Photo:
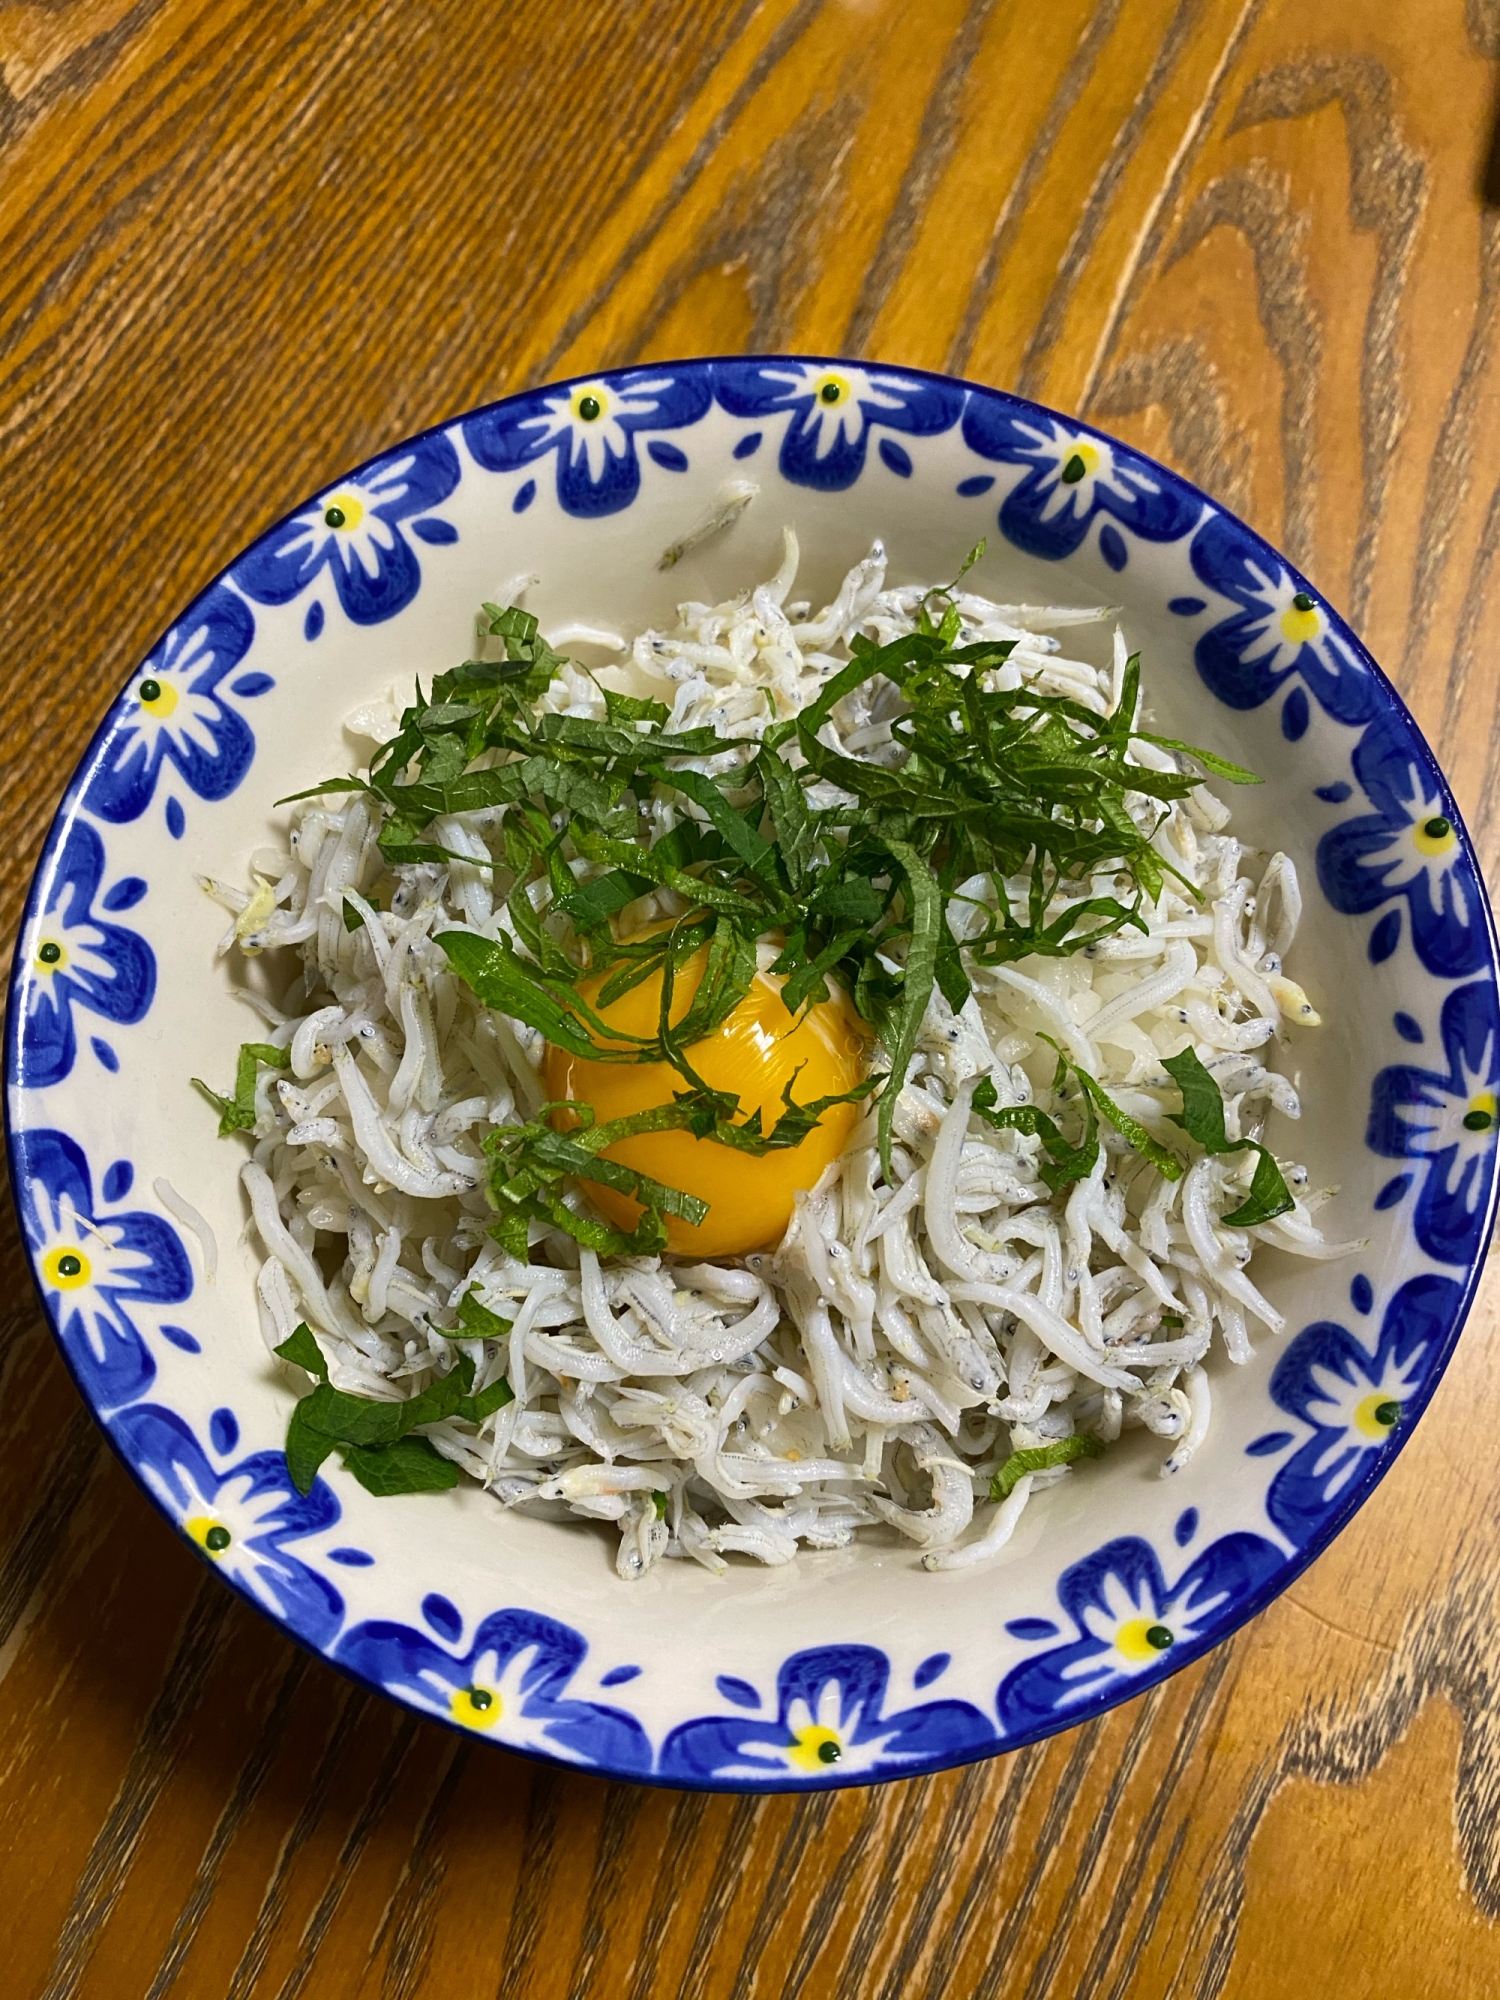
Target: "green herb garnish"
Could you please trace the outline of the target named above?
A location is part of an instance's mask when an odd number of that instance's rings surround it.
[[[457,1483],[458,1469],[425,1438],[411,1435],[418,1426],[455,1417],[477,1424],[514,1399],[507,1381],[502,1376],[476,1395],[473,1391],[474,1364],[461,1356],[452,1371],[415,1396],[399,1402],[382,1401],[335,1389],[328,1380],[327,1362],[305,1321],[274,1352],[317,1377],[317,1386],[294,1406],[284,1447],[288,1472],[298,1492],[308,1493],[324,1460],[336,1449],[361,1485],[378,1494],[446,1489]]]
[[[1221,1220],[1231,1227],[1251,1228],[1270,1221],[1292,1209],[1295,1202],[1271,1152],[1257,1142],[1252,1142],[1258,1157],[1247,1199],[1233,1210],[1223,1215]]]
[[[731,1016],[755,980],[757,943],[774,935],[788,1008],[817,1005],[836,979],[891,1057],[877,1122],[880,1156],[889,1173],[895,1104],[934,985],[956,1009],[970,992],[965,966],[1070,954],[1133,926],[1170,871],[1126,805],[1144,796],[1164,812],[1211,773],[1244,784],[1259,780],[1221,757],[1137,728],[1139,659],[1128,661],[1116,713],[1104,718],[1069,698],[993,684],[1014,642],[962,643],[956,589],[985,544],[977,543],[952,584],[927,594],[914,632],[882,648],[863,636],[811,706],[744,742],[730,768],[703,773],[683,761],[722,760],[727,743],[714,728],[673,730],[664,704],[605,691],[603,720],[538,711],[538,703],[564,664],[520,608],[485,605],[483,631],[503,645],[503,660],[469,660],[417,691],[395,737],[373,755],[367,779],[338,778],[299,796],[363,790],[382,810],[379,850],[387,864],[452,859],[428,832],[443,815],[490,809],[491,864],[520,943],[449,930],[436,940],[481,1001],[531,1026],[558,1048],[595,1061],[668,1063],[683,1080],[664,1125],[749,1151],[798,1142],[836,1098],[789,1109],[769,1134],[695,1074],[689,1052]],[[526,1125],[493,1135],[493,1185],[503,1242],[523,1255],[527,1221],[543,1218],[602,1248],[660,1248],[664,1214],[690,1215],[689,1198],[591,1157],[588,1174],[643,1201],[642,1224],[630,1235],[576,1217],[560,1185],[607,1142]],[[1101,1115],[1167,1173],[1177,1164],[1078,1070],[1085,1134],[1070,1147],[1052,1123],[1035,1122],[1062,1186],[1092,1165]],[[877,762],[832,750],[819,735],[838,703],[862,688],[885,706],[899,761]],[[656,1033],[628,1036],[604,1023],[579,988],[595,981],[601,1009],[648,978],[662,982]],[[618,939],[611,919],[656,887],[681,895],[687,912],[666,934]],[[672,980],[705,947],[705,967],[684,1019],[670,1022]],[[1162,773],[1127,761],[1132,741],[1152,741],[1199,767]],[[958,886],[978,876],[990,889],[952,929]],[[680,815],[673,830],[653,838],[663,801]],[[1121,877],[1120,894],[1093,894],[1098,874]],[[813,804],[812,785],[837,787],[840,802]],[[1014,903],[1008,885],[1024,873],[1028,890]],[[575,862],[599,871],[580,883]]]
[[[1046,1445],[1015,1451],[991,1477],[990,1498],[996,1502],[1007,1498],[1021,1478],[1028,1474],[1071,1463],[1083,1458],[1098,1458],[1106,1451],[1103,1442],[1091,1432],[1079,1432]]]
[[[287,1050],[264,1044],[247,1043],[240,1046],[233,1096],[226,1096],[215,1091],[201,1079],[194,1077],[190,1082],[220,1113],[218,1132],[221,1137],[240,1131],[253,1131],[256,1122],[255,1093],[259,1069],[262,1065],[280,1070],[288,1069],[291,1057]]]
[[[837,1103],[858,1101],[877,1088],[881,1078],[871,1076],[846,1093],[798,1104],[789,1081],[782,1093],[786,1111],[764,1132],[759,1109],[737,1123],[738,1099],[703,1085],[677,1096],[673,1103],[600,1124],[590,1106],[572,1102],[544,1105],[534,1121],[492,1130],[483,1143],[491,1159],[489,1193],[500,1218],[492,1232],[519,1261],[525,1261],[531,1220],[558,1227],[601,1255],[654,1255],[667,1245],[666,1215],[674,1215],[696,1226],[708,1215],[708,1205],[697,1197],[663,1184],[619,1162],[602,1157],[605,1148],[639,1134],[676,1130],[725,1144],[754,1155],[798,1146],[823,1113]],[[641,1203],[643,1212],[633,1232],[625,1232],[577,1213],[564,1199],[563,1182],[570,1177],[606,1186]],[[573,1116],[576,1128],[559,1132],[546,1119],[553,1110]]]
[[[513,1323],[497,1314],[481,1303],[471,1289],[464,1292],[455,1308],[460,1324],[456,1330],[437,1329],[449,1338],[501,1339],[509,1334]]]
[[[401,1494],[449,1490],[459,1482],[459,1467],[439,1453],[427,1438],[409,1434],[386,1446],[370,1447],[351,1445],[340,1448],[344,1465],[365,1489],[380,1498]]]
[[[307,1322],[300,1322],[289,1337],[273,1350],[282,1358],[300,1367],[319,1380],[327,1381],[327,1362]]]
[[[1294,1208],[1294,1200],[1271,1152],[1255,1140],[1230,1141],[1226,1138],[1223,1099],[1216,1083],[1191,1047],[1176,1056],[1164,1059],[1163,1066],[1183,1092],[1183,1113],[1169,1115],[1210,1155],[1220,1155],[1251,1148],[1258,1156],[1249,1194],[1245,1202],[1220,1218],[1230,1226],[1249,1228],[1268,1221]]]
[[[1040,1037],[1057,1051],[1058,1059],[1051,1086],[1055,1098],[1064,1090],[1070,1074],[1078,1080],[1084,1127],[1082,1138],[1076,1145],[1065,1140],[1054,1120],[1030,1104],[996,1109],[998,1095],[992,1079],[986,1076],[972,1093],[971,1108],[996,1129],[1014,1129],[1041,1139],[1051,1161],[1039,1163],[1038,1174],[1053,1193],[1091,1174],[1099,1156],[1096,1113],[1110,1123],[1133,1148],[1149,1160],[1169,1180],[1177,1180],[1183,1171],[1181,1162],[1113,1101],[1094,1077],[1067,1058],[1049,1036]]]

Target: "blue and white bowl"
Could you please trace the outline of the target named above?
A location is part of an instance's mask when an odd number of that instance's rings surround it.
[[[1429,1398],[1464,1323],[1492,1222],[1500,1039],[1494,932],[1479,873],[1442,775],[1403,705],[1345,624],[1271,547],[1181,479],[1109,437],[1003,393],[920,372],[795,357],[666,363],[519,395],[419,436],[337,482],[260,538],[175,621],[118,699],[69,787],[35,878],[15,964],[7,1047],[12,1176],[41,1293],[79,1388],[140,1483],[231,1586],[338,1667],[415,1708],[514,1749],[632,1779],[749,1790],[849,1784],[933,1770],[1011,1748],[1098,1713],[1198,1657],[1271,1599],[1339,1532],[1387,1469]],[[1119,603],[1164,725],[1264,772],[1264,787],[1235,795],[1237,830],[1298,859],[1310,905],[1295,968],[1329,1025],[1293,1044],[1306,1116],[1295,1143],[1316,1180],[1341,1183],[1329,1234],[1370,1243],[1346,1263],[1257,1266],[1296,1333],[1217,1375],[1210,1442],[1175,1480],[1128,1447],[1038,1498],[1000,1559],[982,1569],[928,1575],[905,1549],[864,1546],[714,1578],[676,1563],[625,1586],[592,1532],[505,1514],[478,1489],[377,1500],[334,1465],[304,1499],[290,1487],[281,1448],[294,1388],[261,1344],[233,1141],[219,1141],[187,1078],[222,1076],[247,1020],[213,954],[222,918],[195,886],[200,871],[237,879],[270,832],[273,801],[351,763],[341,719],[353,708],[465,656],[476,605],[521,571],[541,578],[528,600],[544,621],[663,622],[679,597],[715,600],[777,566],[782,523],[796,524],[807,561],[798,593],[815,596],[883,536],[897,581],[945,575],[981,534],[990,538],[978,585],[998,599]],[[728,476],[757,480],[761,497],[732,530],[663,575],[659,554],[704,516]],[[159,1176],[191,1195],[227,1250],[215,1285],[154,1188]]]

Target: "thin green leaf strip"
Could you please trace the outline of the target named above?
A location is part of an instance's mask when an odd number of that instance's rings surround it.
[[[267,1044],[247,1043],[240,1047],[233,1095],[227,1097],[215,1091],[201,1079],[193,1077],[190,1082],[220,1114],[218,1134],[223,1137],[239,1131],[253,1131],[256,1123],[255,1096],[260,1066],[283,1070],[290,1066],[290,1052]]]
[[[278,1356],[302,1368],[319,1380],[326,1381],[328,1372],[326,1361],[316,1339],[307,1323],[302,1321],[287,1339],[273,1350]]]
[[[955,1010],[969,997],[968,966],[1074,953],[1126,929],[1146,930],[1142,902],[1158,895],[1171,868],[1152,846],[1153,824],[1137,821],[1143,796],[1166,809],[1212,775],[1250,783],[1254,776],[1208,750],[1139,731],[1140,661],[1130,657],[1112,716],[1000,675],[1014,642],[963,641],[959,585],[985,546],[978,542],[953,579],[918,607],[918,629],[882,646],[862,634],[808,707],[736,746],[712,727],[674,730],[665,703],[601,688],[603,718],[537,706],[565,665],[520,607],[486,604],[479,627],[493,659],[469,659],[417,691],[394,736],[373,755],[367,779],[339,778],[302,795],[363,791],[380,817],[378,848],[386,864],[459,862],[509,873],[495,884],[520,943],[451,929],[437,940],[477,998],[577,1057],[614,1063],[665,1062],[678,1072],[684,1129],[745,1151],[800,1142],[814,1113],[791,1103],[770,1133],[707,1090],[692,1055],[751,989],[760,942],[775,937],[786,1005],[795,1013],[842,988],[890,1054],[877,1118],[880,1159],[889,1172],[895,1105],[935,985]],[[548,1133],[500,1140],[494,1162],[495,1234],[521,1256],[536,1223],[612,1251],[661,1245],[667,1215],[684,1214],[682,1192],[636,1179],[644,1213],[634,1232],[614,1231],[579,1209],[567,1192],[580,1135]],[[1082,1130],[1075,1140],[1030,1106],[994,1113],[994,1121],[1039,1136],[1047,1184],[1064,1188],[1096,1166],[1100,1118],[1171,1178],[1181,1164],[1089,1076],[1076,1070]],[[888,719],[892,751],[856,757],[822,740],[835,709],[853,699]],[[672,890],[686,909],[669,936],[616,938],[619,914],[652,889]],[[646,980],[659,980],[663,1004],[655,1036],[621,1035],[599,1013]],[[243,1060],[232,1096],[204,1089],[225,1131],[253,1130],[256,1060]],[[452,853],[434,835],[445,815],[486,811],[490,860]],[[673,1021],[673,981],[708,946],[690,1008]],[[1130,760],[1134,741],[1167,748],[1183,768],[1157,772]],[[954,892],[976,879],[990,886],[962,907]],[[1094,894],[1095,879],[1113,873],[1120,893]],[[677,824],[660,834],[663,807],[676,807]],[[1020,875],[1031,884],[1014,908],[1011,886]],[[620,1187],[612,1162],[591,1172]],[[359,912],[346,900],[342,920],[357,929]]]
[[[425,1439],[410,1435],[420,1426],[456,1417],[477,1425],[514,1398],[503,1376],[474,1394],[475,1369],[468,1357],[460,1357],[452,1370],[415,1396],[399,1401],[380,1400],[337,1389],[328,1382],[326,1364],[309,1328],[303,1322],[276,1352],[320,1377],[317,1386],[294,1405],[285,1448],[289,1475],[297,1490],[306,1495],[326,1458],[336,1449],[359,1481],[374,1493],[437,1490],[456,1483],[457,1471]],[[439,1467],[454,1471],[452,1480]]]
[[[890,1176],[894,1112],[935,980],[941,908],[937,882],[929,866],[907,842],[887,839],[885,845],[904,876],[910,903],[910,940],[905,962],[900,1005],[890,1046],[889,1086],[883,1094],[878,1118],[878,1141],[883,1171]]]
[[[1098,1458],[1104,1454],[1105,1446],[1097,1436],[1088,1432],[1079,1432],[1046,1445],[1015,1451],[991,1477],[990,1498],[996,1502],[1007,1498],[1023,1476],[1089,1458]]]
[[[1226,1136],[1223,1101],[1219,1088],[1194,1051],[1188,1047],[1176,1056],[1163,1059],[1163,1066],[1182,1091],[1183,1107],[1181,1114],[1170,1114],[1209,1155],[1221,1155],[1253,1147],[1258,1156],[1249,1194],[1244,1202],[1221,1218],[1232,1227],[1249,1228],[1273,1220],[1296,1206],[1293,1197],[1271,1152],[1254,1140],[1231,1141]]]
[[[1271,1221],[1294,1208],[1294,1200],[1274,1157],[1263,1145],[1253,1142],[1258,1157],[1249,1195],[1244,1203],[1222,1216],[1223,1222],[1232,1227],[1249,1228]]]

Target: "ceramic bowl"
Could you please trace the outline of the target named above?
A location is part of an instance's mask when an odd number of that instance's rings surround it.
[[[41,1294],[80,1390],[134,1476],[225,1582],[340,1669],[411,1707],[510,1748],[634,1780],[752,1790],[857,1783],[933,1770],[1014,1747],[1108,1709],[1213,1647],[1288,1584],[1362,1505],[1420,1416],[1463,1325],[1492,1221],[1499,1033],[1492,924],[1475,860],[1435,761],[1399,699],[1342,620],[1273,548],[1183,480],[1104,434],[1006,394],[918,371],[802,358],[740,358],[641,367],[509,398],[393,448],[286,516],[171,624],[115,703],[63,799],[32,888],[11,986],[7,1075],[13,1180]],[[680,598],[718,599],[774,570],[786,521],[806,552],[797,594],[817,600],[880,535],[896,582],[945,576],[987,535],[977,587],[1005,601],[1118,603],[1163,727],[1251,765],[1267,782],[1234,795],[1237,831],[1298,860],[1308,907],[1293,967],[1328,1020],[1284,1051],[1307,1114],[1279,1142],[1341,1191],[1324,1218],[1331,1237],[1369,1239],[1357,1256],[1313,1265],[1265,1254],[1256,1271],[1289,1325],[1242,1369],[1216,1362],[1213,1434],[1185,1472],[1160,1478],[1161,1447],[1143,1434],[1037,1499],[999,1560],[975,1570],[928,1575],[909,1546],[871,1544],[714,1579],[689,1563],[662,1563],[635,1585],[616,1580],[606,1531],[506,1515],[474,1485],[424,1497],[372,1498],[334,1462],[305,1499],[290,1488],[280,1444],[301,1378],[267,1357],[257,1321],[235,1142],[220,1140],[188,1077],[224,1078],[248,1020],[214,951],[224,918],[195,885],[200,871],[238,880],[277,822],[273,801],[355,761],[340,724],[350,709],[465,657],[477,605],[520,571],[540,578],[528,601],[543,621],[663,622]],[[737,524],[667,573],[657,563],[735,476],[761,489]],[[200,1206],[223,1248],[216,1282],[155,1188],[163,1178]]]

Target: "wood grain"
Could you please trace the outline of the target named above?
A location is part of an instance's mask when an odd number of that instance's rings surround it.
[[[1087,412],[1222,494],[1343,601],[1439,746],[1489,859],[1500,860],[1500,395],[1500,211],[1496,0],[1048,0],[617,0],[421,0],[0,0],[0,621],[12,685],[0,782],[9,927],[58,793],[114,689],[178,604],[290,502],[377,447],[487,397],[565,370],[737,348],[839,350],[970,373]],[[606,1785],[463,1744],[345,1685],[204,1577],[122,1473],[77,1402],[31,1300],[8,1212],[0,1252],[0,1995],[15,2000],[863,2000],[1304,2000],[1478,1999],[1500,1991],[1500,1641],[1495,1284],[1401,1465],[1330,1552],[1235,1642],[1110,1717],[996,1763],[866,1793],[734,1800]]]

